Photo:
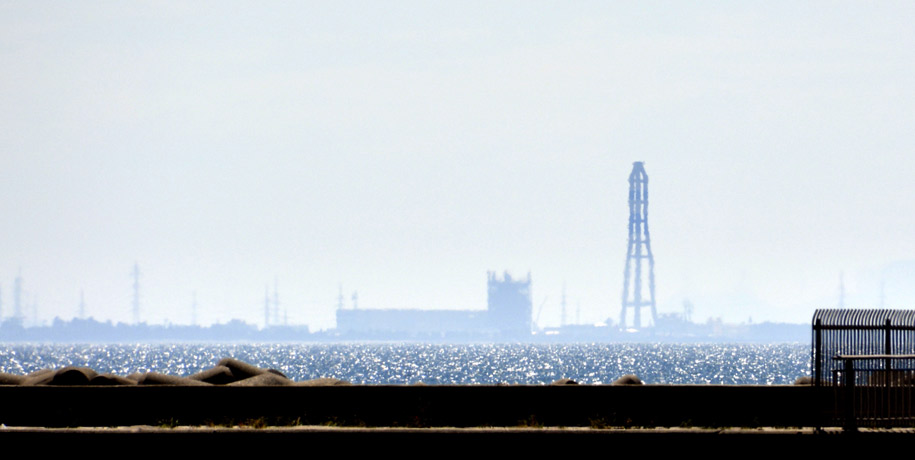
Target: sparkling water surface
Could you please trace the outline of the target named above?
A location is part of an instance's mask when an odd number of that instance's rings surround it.
[[[261,367],[278,369],[295,381],[333,376],[357,384],[408,384],[420,382],[427,384],[546,384],[565,377],[587,385],[609,383],[625,374],[636,374],[646,383],[695,384],[792,384],[798,377],[810,375],[810,352],[808,344],[477,344],[473,345],[411,344],[374,344],[241,344],[43,345],[0,344],[0,372],[25,374],[44,368],[58,368],[69,365],[86,366],[98,371],[126,375],[131,373],[152,371],[174,375],[185,376],[213,367],[222,357],[232,357]]]

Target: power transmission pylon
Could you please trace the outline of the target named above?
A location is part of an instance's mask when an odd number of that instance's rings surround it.
[[[652,325],[656,324],[657,319],[655,297],[654,261],[650,243],[650,235],[648,227],[648,176],[644,169],[643,162],[634,162],[632,171],[629,177],[629,207],[630,213],[628,227],[628,245],[624,275],[624,283],[622,295],[622,306],[620,324],[621,329],[627,329],[627,309],[631,308],[633,312],[633,319],[632,328],[641,329],[641,308],[650,307]],[[643,295],[643,280],[642,275],[647,268],[648,288],[647,296]],[[647,267],[644,261],[647,260]]]

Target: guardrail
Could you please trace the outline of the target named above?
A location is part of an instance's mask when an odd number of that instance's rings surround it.
[[[817,309],[814,314],[812,324],[812,360],[813,382],[815,386],[828,385],[842,367],[842,363],[831,358],[840,355],[898,355],[915,354],[915,310],[869,309]],[[889,361],[872,360],[865,363],[859,363],[859,367],[890,369]],[[915,359],[905,363],[896,363],[896,367],[915,367]]]
[[[833,360],[842,364],[841,368],[833,371],[833,386],[835,390],[835,413],[839,425],[844,427],[846,431],[856,431],[861,426],[877,428],[900,427],[915,427],[915,367],[897,367],[894,363],[902,362],[911,363],[915,358],[915,354],[907,355],[837,355]],[[873,363],[879,363],[879,367],[874,367]]]

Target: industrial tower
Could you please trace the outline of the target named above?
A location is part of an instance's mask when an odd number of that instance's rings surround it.
[[[650,307],[653,326],[657,320],[655,297],[654,262],[651,249],[648,225],[648,177],[644,169],[643,162],[634,162],[632,171],[629,177],[629,207],[630,213],[628,227],[628,245],[624,275],[624,282],[622,294],[622,307],[620,319],[620,329],[627,329],[627,309],[631,308],[633,320],[631,328],[641,329],[641,308]],[[643,273],[647,268],[648,288],[647,296],[643,295]],[[647,267],[643,261],[647,260]]]

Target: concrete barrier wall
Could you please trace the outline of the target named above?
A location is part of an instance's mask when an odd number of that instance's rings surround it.
[[[354,386],[279,387],[225,387],[149,386],[100,387],[0,386],[0,423],[10,426],[67,427],[72,426],[175,425],[311,425],[429,427],[570,426],[600,427],[623,426],[701,426],[722,427],[781,426],[792,427],[828,425],[834,406],[831,389],[804,386],[642,385],[623,386],[595,385],[537,386]]]

